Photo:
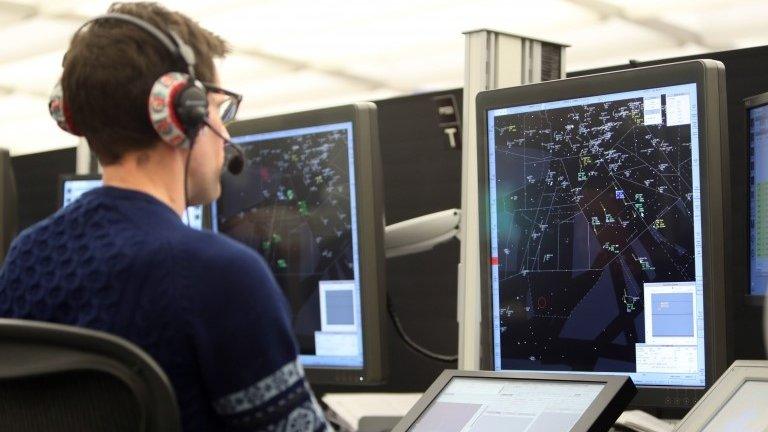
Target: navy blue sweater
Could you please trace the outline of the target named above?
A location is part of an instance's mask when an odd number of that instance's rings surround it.
[[[293,431],[324,431],[327,425],[304,377],[290,323],[289,308],[267,265],[257,253],[223,236],[188,228],[169,207],[145,193],[103,186],[83,195],[80,199],[20,234],[13,243],[0,274],[0,316],[36,320],[87,327],[116,334],[138,344],[160,364],[171,380],[180,404],[184,431],[246,430]]]

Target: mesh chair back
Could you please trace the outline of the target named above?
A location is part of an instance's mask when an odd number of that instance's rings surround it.
[[[0,426],[3,431],[14,432],[60,431],[65,432],[115,431],[178,432],[180,428],[178,408],[172,388],[165,374],[155,362],[139,348],[121,338],[101,332],[63,325],[22,320],[0,319]]]

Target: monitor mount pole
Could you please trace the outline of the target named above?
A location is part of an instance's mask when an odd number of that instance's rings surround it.
[[[458,271],[457,317],[459,329],[458,351],[459,355],[458,368],[466,370],[476,370],[481,368],[481,318],[479,230],[484,223],[479,221],[478,204],[478,192],[477,128],[475,97],[481,91],[533,83],[565,77],[565,46],[487,29],[465,32],[465,68],[463,98],[463,117],[465,121],[462,139],[462,189],[460,235],[460,261]]]

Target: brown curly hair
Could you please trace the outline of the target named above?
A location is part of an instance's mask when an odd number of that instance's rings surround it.
[[[147,109],[148,96],[156,79],[170,71],[188,72],[186,65],[150,34],[136,26],[119,20],[100,20],[90,24],[74,36],[64,57],[61,83],[72,124],[86,139],[103,166],[118,162],[128,152],[152,148],[161,140],[149,121]],[[203,28],[189,17],[152,2],[113,3],[107,12],[132,15],[145,21],[163,31],[172,31],[194,50],[196,61],[195,72],[198,80],[212,82],[217,79],[213,58],[224,57],[229,51],[229,46],[222,38]]]

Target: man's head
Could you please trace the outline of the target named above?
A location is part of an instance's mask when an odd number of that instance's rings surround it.
[[[72,126],[86,138],[102,165],[106,167],[121,163],[125,158],[155,151],[160,146],[165,146],[150,122],[147,107],[151,88],[158,78],[170,71],[187,72],[187,65],[147,31],[133,24],[112,19],[94,21],[74,36],[63,63],[64,68],[61,83]],[[180,13],[170,11],[154,3],[114,3],[107,12],[135,16],[165,33],[172,32],[193,49],[196,58],[195,73],[198,80],[211,83],[219,82],[212,59],[225,56],[229,48],[223,40]],[[203,127],[196,138],[189,162],[189,184],[188,191],[190,203],[209,201],[218,196],[220,187],[218,180],[223,160],[223,141]],[[209,93],[209,122],[221,132],[226,132],[218,114],[218,106],[224,98],[221,94]]]

